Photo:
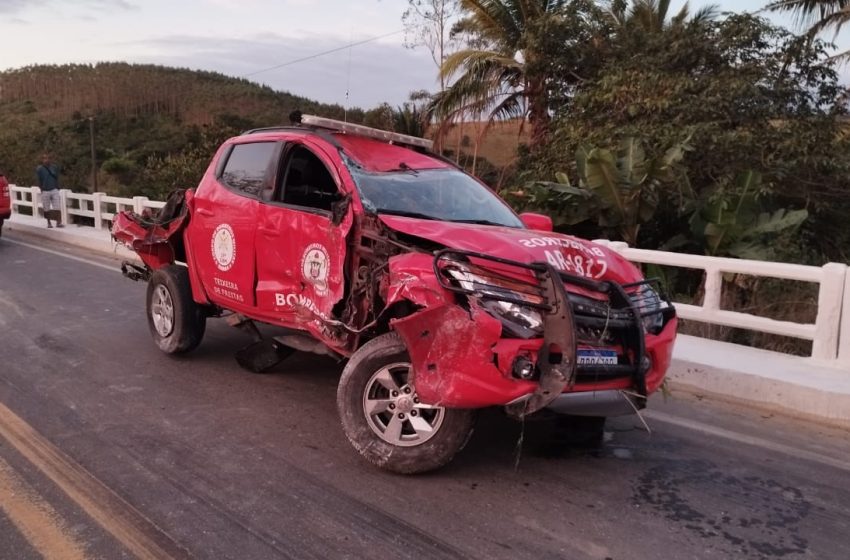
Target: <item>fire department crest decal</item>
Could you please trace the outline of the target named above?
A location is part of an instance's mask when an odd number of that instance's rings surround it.
[[[217,226],[212,235],[211,248],[213,258],[216,265],[221,271],[227,271],[235,264],[236,253],[235,236],[232,227],[228,224],[221,224]]]
[[[315,290],[318,295],[324,295],[328,290],[328,285],[327,281],[329,272],[329,255],[324,246],[318,243],[313,243],[306,247],[303,255],[301,264],[303,278],[308,282],[313,285]]]

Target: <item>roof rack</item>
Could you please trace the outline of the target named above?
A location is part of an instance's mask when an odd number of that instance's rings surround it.
[[[256,134],[261,133],[297,130],[304,130],[296,125],[281,125],[279,126],[274,126],[258,128],[247,130],[241,133],[243,135]]]
[[[310,115],[302,115],[301,122],[304,125],[331,130],[344,133],[358,135],[380,140],[394,144],[398,144],[423,148],[430,151],[433,146],[433,141],[418,137],[391,132],[356,124]]]

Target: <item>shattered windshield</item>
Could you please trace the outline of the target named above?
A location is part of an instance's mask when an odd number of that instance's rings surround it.
[[[369,172],[352,165],[350,170],[359,190],[365,208],[372,212],[414,217],[433,220],[494,225],[518,228],[524,228],[522,223],[506,204],[485,186],[466,174],[454,169],[434,169],[416,170],[403,168],[396,171],[377,173]]]

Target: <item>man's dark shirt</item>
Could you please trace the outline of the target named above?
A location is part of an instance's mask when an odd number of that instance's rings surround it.
[[[38,179],[39,186],[42,191],[50,191],[59,188],[59,168],[54,164],[47,164],[47,167],[43,164],[37,167],[36,172]]]

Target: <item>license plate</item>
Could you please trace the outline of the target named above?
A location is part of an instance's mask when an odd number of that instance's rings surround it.
[[[617,352],[614,350],[592,349],[577,349],[577,365],[617,365],[618,361]]]

